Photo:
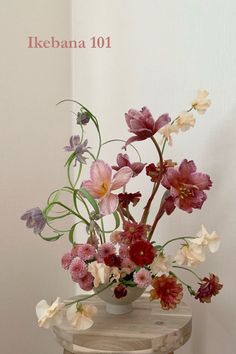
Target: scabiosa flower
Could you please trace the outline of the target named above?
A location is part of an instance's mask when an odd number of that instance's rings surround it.
[[[114,254],[112,254],[108,255],[108,256],[104,258],[104,262],[107,266],[114,267],[118,267],[118,269],[121,265],[121,257]]]
[[[125,244],[121,244],[119,248],[119,253],[120,257],[124,259],[124,258],[129,257],[129,246]]]
[[[121,242],[126,244],[128,245],[139,240],[144,239],[145,239],[147,235],[147,231],[149,230],[149,226],[144,224],[138,224],[133,222],[129,222],[125,221],[123,225],[123,232],[121,232]]]
[[[77,254],[81,259],[85,261],[93,259],[95,257],[96,251],[95,247],[87,243],[79,246],[77,252]]]
[[[68,270],[71,263],[73,259],[73,255],[72,257],[71,252],[68,252],[64,254],[61,260],[61,264],[64,269],[67,270]]]
[[[133,206],[136,206],[140,200],[141,194],[140,192],[132,193],[128,193],[124,192],[126,193],[120,193],[118,194],[119,200],[119,205],[124,208],[126,208],[128,207],[131,202]]]
[[[151,283],[152,279],[151,274],[147,269],[143,268],[141,268],[138,272],[134,272],[133,278],[135,283],[141,288],[145,288],[148,287]]]
[[[137,266],[143,266],[151,264],[156,254],[156,250],[149,241],[141,240],[131,244],[129,252],[130,258]]]
[[[94,278],[90,272],[87,272],[85,276],[81,278],[78,279],[78,283],[81,289],[87,291],[89,291],[93,289],[94,285]]]
[[[86,159],[83,155],[85,154],[83,153],[89,152],[89,147],[87,146],[88,142],[87,138],[83,143],[82,143],[79,135],[74,135],[70,137],[69,143],[70,145],[64,147],[65,151],[69,152],[74,151],[76,156],[75,161],[75,166],[77,162],[77,161],[83,164],[86,164]]]
[[[204,190],[209,190],[212,185],[210,178],[207,174],[201,173],[196,172],[196,167],[193,161],[189,161],[184,159],[178,168],[168,168],[162,180],[162,185],[169,190],[170,194],[168,198],[168,203],[172,204],[173,208],[171,210],[173,211],[176,206],[185,211],[191,213],[194,208],[201,209],[202,206],[207,197]]]
[[[84,111],[86,112],[78,112],[77,115],[77,124],[81,125],[85,125],[89,122],[90,118],[89,114],[87,113],[89,112]]]
[[[76,282],[77,282],[87,274],[87,268],[85,262],[78,257],[75,257],[72,261],[69,268],[70,273],[73,281]]]
[[[141,173],[144,168],[146,164],[139,162],[130,163],[129,156],[126,154],[119,153],[117,156],[117,166],[112,166],[113,169],[117,171],[121,169],[123,167],[130,167],[133,172],[132,178],[133,177],[135,177]]]
[[[101,245],[100,245],[98,249],[98,254],[99,258],[104,259],[106,257],[115,253],[115,248],[114,244],[110,243],[105,243]]]
[[[183,289],[182,284],[178,284],[175,277],[170,275],[169,276],[163,275],[162,276],[154,278],[151,285],[155,288],[150,291],[150,300],[159,299],[161,304],[162,308],[166,310],[170,309],[174,309],[180,302],[183,296]]]
[[[78,135],[72,135],[70,138],[69,142],[69,146],[66,146],[64,147],[65,151],[69,152],[74,151],[75,151],[75,150],[80,143],[80,136]]]
[[[157,164],[159,165],[155,165],[154,163],[152,163],[147,166],[146,167],[146,175],[150,177],[151,177],[151,181],[154,182],[154,183],[159,181],[161,169],[160,167],[160,163]],[[170,159],[163,161],[163,167],[162,176],[165,174],[168,168],[173,167],[177,164]]]
[[[131,143],[135,141],[141,141],[151,137],[159,130],[171,120],[168,114],[164,114],[159,117],[156,121],[153,118],[151,113],[147,107],[143,107],[140,112],[131,108],[125,115],[125,118],[130,132],[135,135],[127,140],[126,146]]]
[[[119,299],[125,297],[127,294],[127,288],[122,284],[120,284],[116,286],[114,290],[114,293],[115,297]]]
[[[33,228],[34,233],[36,234],[40,234],[43,230],[46,224],[46,219],[42,211],[38,206],[27,211],[21,216],[21,220],[26,220],[26,226],[29,228]]]
[[[222,289],[223,285],[219,283],[219,277],[211,273],[209,274],[209,278],[205,277],[203,279],[201,284],[200,282],[200,286],[196,294],[195,298],[198,299],[199,299],[200,302],[204,303],[210,303],[211,301],[212,296],[216,296],[219,292]]]

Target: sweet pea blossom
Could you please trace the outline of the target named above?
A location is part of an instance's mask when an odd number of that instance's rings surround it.
[[[105,284],[108,280],[110,275],[110,267],[107,266],[103,263],[99,263],[96,261],[92,261],[88,266],[88,270],[92,275],[94,278],[94,286],[97,287],[101,284]]]
[[[197,235],[197,237],[196,238],[191,240],[191,242],[197,245],[202,246],[208,246],[210,252],[214,253],[219,249],[220,243],[220,239],[214,230],[210,235],[203,224],[201,230]]]
[[[117,171],[121,169],[123,167],[129,167],[132,169],[133,173],[132,177],[135,177],[141,173],[144,168],[146,164],[139,162],[130,163],[129,156],[126,154],[119,153],[117,156],[117,166],[112,166],[112,170],[113,169]]]
[[[195,266],[205,261],[205,255],[203,247],[200,246],[189,242],[189,244],[183,246],[178,250],[176,255],[175,258],[176,263],[181,266],[183,265],[187,265],[188,267]]]
[[[165,125],[170,122],[171,119],[167,113],[162,115],[155,121],[151,113],[147,107],[143,107],[140,112],[131,108],[125,115],[125,118],[130,132],[134,134],[134,136],[130,137],[125,144],[126,146],[131,143],[135,141],[141,141],[151,137],[155,135],[157,131],[158,131]]]
[[[88,304],[79,304],[79,306],[76,306],[76,304],[68,308],[67,313],[66,312],[68,322],[77,330],[85,330],[89,328],[93,325],[94,321],[93,323],[92,317],[97,313],[97,309],[94,305]]]
[[[178,133],[179,130],[177,126],[175,125],[170,124],[166,124],[163,128],[161,128],[159,132],[163,135],[163,138],[167,140],[169,145],[172,146],[173,143],[172,136],[173,133]]]
[[[50,328],[51,326],[58,325],[62,322],[63,314],[62,309],[63,309],[65,305],[61,300],[59,297],[52,303],[51,307],[46,301],[47,300],[41,300],[36,306],[36,314],[38,318],[38,323],[39,327]]]
[[[154,259],[152,264],[150,266],[151,272],[154,274],[160,274],[158,275],[164,274],[168,274],[171,269],[172,265],[172,257],[170,256],[166,256],[163,254],[158,254]]]
[[[21,220],[26,220],[26,226],[29,228],[33,228],[34,233],[36,234],[40,234],[43,230],[46,224],[46,219],[42,211],[38,206],[27,211],[21,216]]]
[[[184,132],[188,130],[192,127],[194,127],[196,121],[192,113],[190,112],[182,112],[179,116],[175,123],[176,125],[180,130]]]
[[[82,185],[93,197],[100,200],[99,207],[100,205],[100,210],[103,215],[107,215],[113,213],[117,208],[119,203],[119,199],[117,195],[113,194],[112,191],[120,188],[127,184],[134,172],[128,167],[122,167],[112,178],[112,170],[110,166],[101,160],[97,160],[93,162],[90,171],[90,180],[83,181]]]
[[[185,211],[189,213],[193,212],[193,208],[201,209],[202,206],[207,197],[204,190],[209,190],[212,185],[210,178],[207,174],[201,173],[196,172],[196,167],[194,162],[184,159],[178,168],[168,168],[161,182],[164,187],[168,189],[170,193],[168,199],[168,207],[170,211],[174,210],[176,206]],[[166,212],[169,214],[172,212]]]
[[[199,114],[204,114],[209,107],[211,103],[211,101],[207,98],[209,94],[206,90],[199,90],[197,96],[192,102],[192,107],[196,110],[197,110]]]

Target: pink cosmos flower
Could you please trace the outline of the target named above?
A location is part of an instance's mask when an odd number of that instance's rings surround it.
[[[127,184],[134,172],[128,167],[123,167],[112,177],[112,170],[110,166],[101,160],[97,160],[93,162],[90,171],[90,180],[84,181],[82,185],[93,197],[100,200],[100,210],[103,215],[107,215],[113,213],[117,208],[119,203],[119,199],[117,195],[116,195],[111,192],[120,188]]]
[[[162,185],[169,190],[170,194],[166,201],[166,211],[168,215],[174,210],[176,206],[185,211],[189,213],[193,212],[193,208],[201,209],[202,206],[207,197],[204,190],[209,190],[212,185],[210,178],[207,174],[201,173],[196,172],[196,167],[193,161],[189,161],[184,159],[178,168],[168,168],[162,180]]]
[[[121,169],[123,167],[129,167],[132,169],[133,173],[132,177],[134,177],[141,173],[144,168],[146,164],[139,162],[130,163],[129,156],[126,154],[119,153],[117,156],[117,166],[112,166],[112,170],[113,169],[117,171]]]
[[[84,261],[93,259],[95,257],[96,251],[95,247],[90,244],[87,243],[87,244],[80,245],[80,246],[77,251],[77,255]]]
[[[138,287],[142,288],[146,288],[147,287],[151,284],[152,280],[151,273],[147,270],[145,268],[141,268],[139,271],[134,273],[133,277],[134,281],[138,286]]]
[[[89,291],[93,289],[94,285],[93,280],[94,282],[94,278],[90,272],[87,272],[85,276],[82,278],[78,279],[78,283],[81,289],[86,290],[84,291]]]
[[[61,260],[61,264],[64,269],[67,270],[68,270],[73,259],[72,254],[71,256],[71,252],[68,252],[64,254]]]
[[[98,249],[98,257],[102,259],[104,259],[104,258],[109,256],[110,255],[115,253],[115,248],[114,244],[110,243],[105,243],[101,245],[100,245]]]
[[[152,116],[152,115],[147,107],[143,107],[140,112],[131,108],[125,115],[125,118],[128,126],[131,133],[136,134],[128,139],[125,145],[127,145],[135,141],[139,141],[144,140],[153,136],[159,130],[164,126],[171,121],[170,117],[167,113],[162,115],[155,121]]]
[[[87,274],[87,268],[85,262],[78,257],[75,257],[72,261],[69,268],[70,273],[73,281],[76,282],[77,282]]]

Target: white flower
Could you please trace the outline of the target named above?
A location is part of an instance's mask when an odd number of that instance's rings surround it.
[[[99,263],[96,261],[92,262],[88,265],[88,271],[93,275],[94,279],[94,286],[97,287],[101,284],[102,284],[106,283],[109,279],[110,272],[110,268],[104,264],[103,263]]]
[[[72,327],[76,328],[78,330],[85,330],[91,327],[93,324],[92,316],[96,314],[98,309],[94,306],[89,304],[85,305],[80,304],[80,306],[78,310],[77,311],[76,305],[72,305],[67,311],[66,313],[68,322],[70,323]]]
[[[210,252],[214,253],[219,249],[220,243],[220,238],[216,233],[214,230],[210,235],[208,232],[204,226],[205,225],[202,225],[201,230],[197,235],[197,238],[196,238],[190,241],[193,243],[200,246],[208,246]]]
[[[172,266],[172,257],[170,256],[161,255],[157,255],[154,259],[152,264],[150,266],[151,272],[154,274],[164,274],[169,273],[170,270]]]
[[[195,119],[192,113],[188,112],[182,112],[177,119],[175,123],[176,123],[176,125],[180,130],[184,132],[188,130],[192,127],[194,127],[195,123]]]
[[[59,325],[62,321],[63,313],[62,309],[63,309],[65,305],[61,300],[59,297],[52,303],[50,307],[46,301],[47,300],[41,300],[36,306],[36,314],[38,318],[38,323],[39,327],[49,328],[50,327],[54,325]]]
[[[172,138],[171,134],[174,133],[178,133],[179,130],[177,126],[176,125],[166,124],[164,127],[159,130],[159,133],[163,135],[163,138],[167,139],[169,145],[171,146],[173,141],[172,142]]]
[[[205,261],[205,256],[203,247],[199,246],[190,242],[188,243],[190,244],[182,246],[180,250],[178,250],[175,259],[175,260],[179,266],[184,265],[190,266],[189,267],[198,265],[200,263]]]
[[[204,114],[209,107],[211,103],[211,101],[206,97],[210,94],[205,90],[199,90],[197,96],[192,102],[192,107],[196,110],[197,110],[199,114]]]

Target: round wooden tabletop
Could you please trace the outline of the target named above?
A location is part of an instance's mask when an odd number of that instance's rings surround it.
[[[104,354],[152,354],[150,353],[163,354],[172,353],[186,342],[189,338],[191,334],[191,326],[192,318],[190,309],[186,304],[182,303],[174,310],[166,311],[162,310],[158,301],[150,302],[146,293],[142,297],[133,303],[133,311],[129,313],[121,315],[116,315],[108,314],[105,310],[105,303],[96,297],[87,301],[92,303],[98,308],[98,312],[94,320],[94,325],[89,329],[85,331],[81,331],[76,334],[64,331],[58,327],[54,327],[54,332],[59,343],[64,349],[64,354],[78,353],[79,354],[91,353]]]

